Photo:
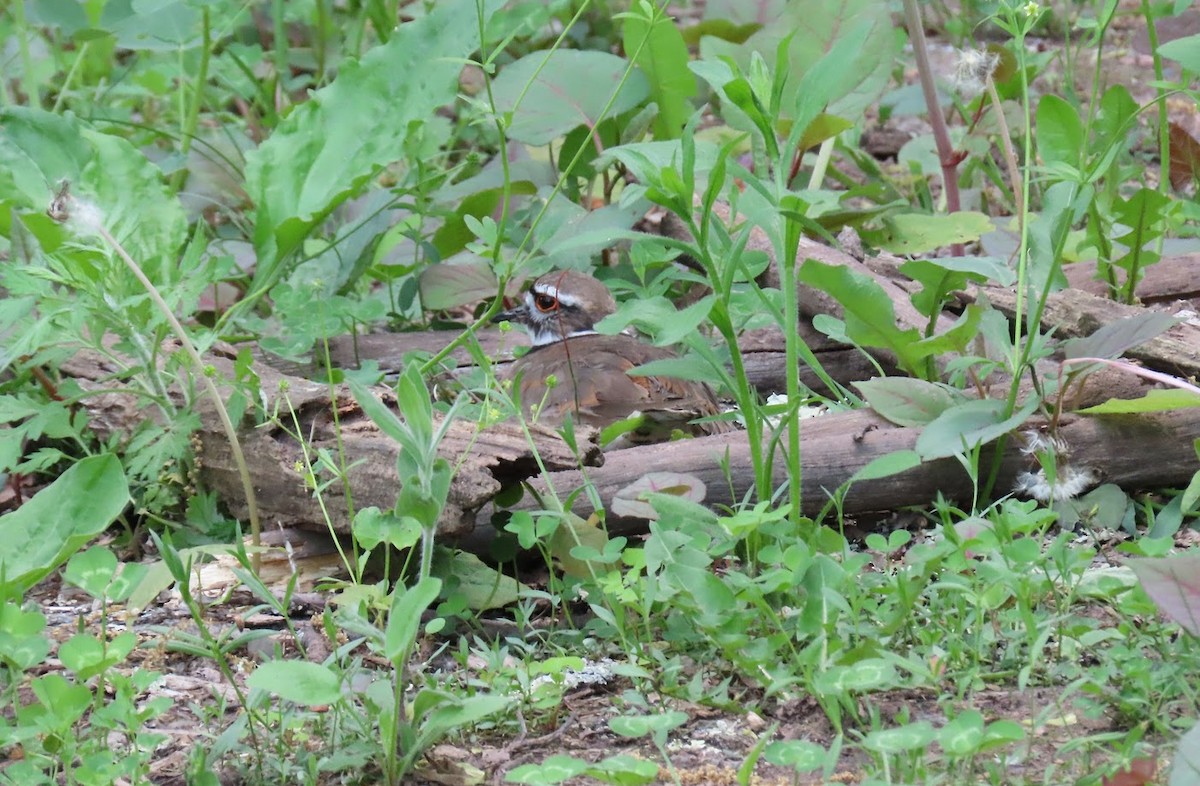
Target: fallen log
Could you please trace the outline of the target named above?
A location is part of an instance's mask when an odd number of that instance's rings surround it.
[[[262,364],[257,369],[262,399],[260,413],[278,413],[278,418],[259,426],[243,422],[240,436],[264,527],[282,526],[349,533],[353,511],[372,506],[389,511],[395,504],[400,483],[395,463],[399,447],[363,413],[345,386],[331,387],[284,374]],[[462,535],[473,528],[477,511],[503,489],[540,472],[535,454],[549,472],[602,462],[594,429],[577,429],[578,457],[552,428],[530,423],[528,439],[521,425],[508,421],[482,429],[472,419],[452,422],[438,452],[456,467],[447,505],[438,526],[440,536]],[[232,514],[243,521],[249,512],[230,446],[211,401],[203,397],[196,402],[201,422],[194,441],[200,483],[217,493]],[[93,429],[103,438],[113,434],[132,435],[147,413],[133,393],[108,392],[84,398]],[[61,367],[86,390],[113,389],[108,379],[114,371],[107,358],[93,352],[81,352]],[[346,456],[344,481],[317,469],[320,499],[314,491],[307,467],[319,465],[319,455]],[[217,348],[206,356],[220,379],[233,379],[233,353]],[[395,401],[387,389],[376,389],[376,394],[394,409]],[[178,403],[183,395],[174,390]]]
[[[678,476],[659,480],[677,487],[695,486],[703,489],[703,503],[709,507],[737,504],[753,486],[753,472],[744,432],[631,448],[611,454],[603,467],[553,472],[529,483],[537,494],[555,493],[563,501],[590,482],[608,513],[607,522],[611,532],[645,532],[646,520],[642,515],[622,515],[640,480],[653,471]],[[1089,470],[1097,482],[1114,483],[1127,491],[1184,486],[1199,468],[1193,443],[1200,439],[1200,408],[1139,415],[1063,416],[1056,433],[1070,448],[1072,467]],[[921,428],[895,426],[869,411],[853,411],[801,421],[802,455],[791,458],[777,452],[772,480],[775,489],[783,488],[798,462],[804,515],[814,518],[853,475],[874,460],[894,452],[914,449]],[[977,490],[962,465],[952,457],[925,462],[889,477],[854,482],[843,494],[839,508],[847,517],[926,504],[940,495],[952,501],[971,503]],[[1037,470],[1036,461],[1022,451],[1022,440],[1006,439],[993,496],[1010,494],[1019,473]],[[573,511],[584,518],[595,512],[587,494],[574,494]],[[498,510],[483,510],[476,529],[484,537]],[[528,496],[507,510],[539,510],[534,496]],[[980,467],[986,471],[996,457],[994,445],[984,449]],[[1035,429],[1046,424],[1033,421],[1026,427]]]

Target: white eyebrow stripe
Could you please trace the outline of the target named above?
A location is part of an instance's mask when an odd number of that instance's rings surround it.
[[[558,301],[560,305],[570,307],[578,307],[581,301],[575,296],[564,292],[560,292],[557,286],[548,284],[539,284],[532,288],[529,298],[532,301],[532,294],[544,295],[552,298]]]

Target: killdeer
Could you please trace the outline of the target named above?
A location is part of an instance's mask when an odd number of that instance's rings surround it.
[[[520,400],[524,406],[542,403],[539,417],[552,422],[561,421],[567,412],[574,412],[579,421],[602,427],[639,411],[658,424],[671,423],[681,427],[692,419],[720,413],[713,391],[706,384],[659,376],[630,376],[626,372],[644,363],[676,356],[670,350],[648,345],[629,335],[600,335],[593,328],[598,321],[616,311],[616,303],[607,286],[586,273],[568,270],[548,273],[532,283],[519,306],[497,315],[493,321],[507,321],[524,326],[531,337],[532,349],[509,368],[507,376],[519,381]],[[712,421],[687,427],[694,434],[720,433],[733,429],[726,421]],[[558,380],[555,387],[548,389],[545,381],[552,375]]]

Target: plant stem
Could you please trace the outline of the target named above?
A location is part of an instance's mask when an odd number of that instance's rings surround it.
[[[917,0],[904,0],[904,13],[928,115],[941,166],[947,211],[951,213],[960,211],[960,198],[957,179],[958,154],[954,149],[937,95],[921,16]],[[960,243],[952,245],[952,253],[958,257],[964,254],[964,247]]]
[[[189,336],[155,286],[123,247],[101,223],[95,223],[94,228],[115,251],[146,290],[151,299],[168,322],[174,334],[189,357],[213,403],[219,419],[229,441],[231,453],[241,481],[246,499],[254,549],[252,565],[256,575],[261,567],[261,528],[256,497],[250,475],[236,430],[230,418],[225,404],[210,375],[205,372],[203,361]]]
[[[180,137],[180,151],[185,160],[188,154],[198,126],[198,119],[204,95],[212,45],[209,7],[205,5],[202,9],[202,35],[200,64],[194,82],[194,88],[191,95],[192,99],[185,115]],[[185,165],[173,174],[171,182],[172,191],[179,191],[186,181],[188,169]]]

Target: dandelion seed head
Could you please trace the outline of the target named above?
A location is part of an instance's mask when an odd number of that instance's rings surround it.
[[[964,99],[969,100],[983,92],[989,79],[999,63],[999,54],[983,49],[964,49],[959,51],[953,81],[955,89]]]

